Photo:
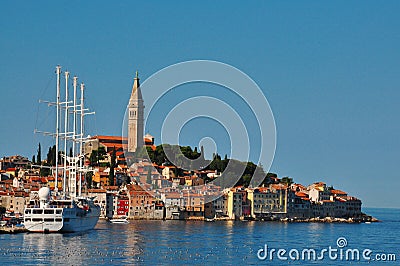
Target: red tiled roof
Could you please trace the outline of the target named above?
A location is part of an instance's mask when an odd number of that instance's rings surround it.
[[[271,186],[270,184],[271,188],[278,190],[281,189],[286,189],[287,187],[287,185],[281,184],[271,184]]]
[[[109,136],[100,135],[96,136],[93,136],[92,139],[98,139],[99,141],[110,140],[117,140],[121,141],[123,140],[127,141],[127,138],[124,138],[120,136]]]
[[[308,197],[308,195],[306,193],[302,192],[296,192],[295,195],[302,198],[303,197]]]
[[[329,191],[333,194],[343,195],[347,195],[347,193],[343,191],[339,190],[334,190],[336,189]]]
[[[121,143],[116,143],[102,142],[101,145],[103,145],[107,147],[107,148],[111,148],[111,149],[115,147],[116,150],[122,148],[123,148],[124,145]]]

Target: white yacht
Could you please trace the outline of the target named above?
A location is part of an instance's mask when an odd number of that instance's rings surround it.
[[[76,232],[89,230],[94,228],[100,216],[100,207],[94,204],[92,199],[90,199],[83,197],[78,197],[74,199],[52,199],[50,189],[46,187],[44,187],[39,190],[39,200],[32,200],[25,210],[24,217],[24,225],[27,230],[33,232],[49,233],[56,232]]]
[[[110,219],[109,222],[115,224],[127,224],[130,222],[126,219],[128,218],[124,216],[123,217],[119,217]]]
[[[93,229],[96,225],[100,215],[100,207],[94,203],[93,198],[85,197],[81,195],[82,187],[82,176],[87,169],[83,166],[83,143],[88,139],[84,137],[84,116],[88,114],[84,106],[84,86],[82,82],[81,87],[81,96],[80,103],[77,102],[77,78],[73,77],[73,101],[68,100],[68,86],[69,72],[65,72],[65,102],[60,101],[60,81],[61,67],[57,66],[56,70],[57,76],[57,101],[48,105],[56,105],[56,133],[41,132],[47,135],[51,135],[55,137],[56,154],[59,154],[60,138],[64,139],[64,150],[63,155],[64,161],[60,166],[58,157],[57,155],[55,165],[52,169],[55,177],[55,192],[53,196],[49,187],[42,187],[39,191],[37,197],[31,199],[29,205],[25,208],[24,215],[24,226],[28,231],[49,233],[54,232],[78,232]],[[63,181],[63,193],[57,193],[58,183],[58,176],[62,171]],[[67,141],[72,143],[69,148],[72,150],[72,156],[65,156],[68,146]],[[64,113],[64,132],[60,132],[61,122],[61,114]],[[78,134],[78,120],[80,123]],[[71,119],[73,123],[71,127]],[[72,113],[72,120],[70,117]]]

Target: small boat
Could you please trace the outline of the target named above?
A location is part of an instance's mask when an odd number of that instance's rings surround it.
[[[119,218],[114,218],[109,220],[110,223],[117,224],[127,224],[130,222],[127,219],[127,217],[117,217]]]

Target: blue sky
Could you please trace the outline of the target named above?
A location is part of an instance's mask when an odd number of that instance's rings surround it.
[[[400,3],[396,1],[338,1],[332,2],[310,1],[261,1],[248,3],[229,1],[203,1],[193,5],[181,2],[137,3],[130,1],[109,2],[51,1],[40,3],[7,1],[0,5],[0,89],[1,93],[0,114],[1,135],[0,144],[0,156],[20,154],[30,157],[35,153],[39,137],[32,135],[37,122],[38,98],[50,99],[54,81],[54,68],[58,63],[77,74],[87,85],[87,104],[97,112],[94,121],[87,124],[97,134],[120,135],[123,115],[128,100],[135,71],[139,70],[142,80],[166,66],[187,60],[204,59],[220,61],[234,66],[248,74],[263,90],[274,113],[277,129],[277,151],[271,170],[282,176],[291,176],[298,182],[306,184],[321,180],[361,198],[367,207],[400,207],[398,192],[400,180],[397,167],[400,156],[399,90],[400,68]],[[188,124],[184,131],[193,134],[197,131]],[[225,154],[224,145],[220,153]]]

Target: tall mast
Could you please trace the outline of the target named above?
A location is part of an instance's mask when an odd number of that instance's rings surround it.
[[[67,144],[68,124],[68,114],[69,110],[68,105],[68,88],[69,72],[67,71],[65,71],[65,104],[64,123],[64,159],[63,178],[63,183],[65,183],[67,170],[67,155],[68,157],[67,150]],[[64,193],[64,195],[66,191],[64,186],[63,185]]]
[[[73,189],[73,195],[76,196],[76,173],[77,175],[76,168],[76,162],[77,158],[75,157],[76,153],[75,151],[76,147],[76,135],[77,115],[77,77],[74,77],[74,82],[73,101],[73,129],[72,150],[73,152],[72,157],[74,168],[73,173],[73,177],[71,181],[71,186]]]
[[[59,122],[60,96],[60,80],[61,68],[59,65],[56,67],[57,79],[57,90],[56,109],[56,141],[55,146],[56,152],[55,150],[56,155],[55,164],[55,189],[57,193],[58,187],[58,160],[59,140]],[[65,187],[63,187],[63,190],[65,190]]]
[[[84,155],[83,154],[83,149],[84,121],[84,83],[81,83],[80,90],[81,88],[81,94],[80,113],[80,136],[79,155],[83,157],[80,157],[79,162],[79,168],[82,169],[83,165]],[[82,173],[80,170],[79,175],[79,183],[78,181],[79,187],[79,196],[81,196],[82,188]]]
[[[73,100],[73,136],[72,149],[73,153],[72,156],[75,156],[75,150],[76,132],[76,127],[77,121],[76,123],[77,115],[76,105],[77,103],[77,77],[74,77],[74,83]]]

